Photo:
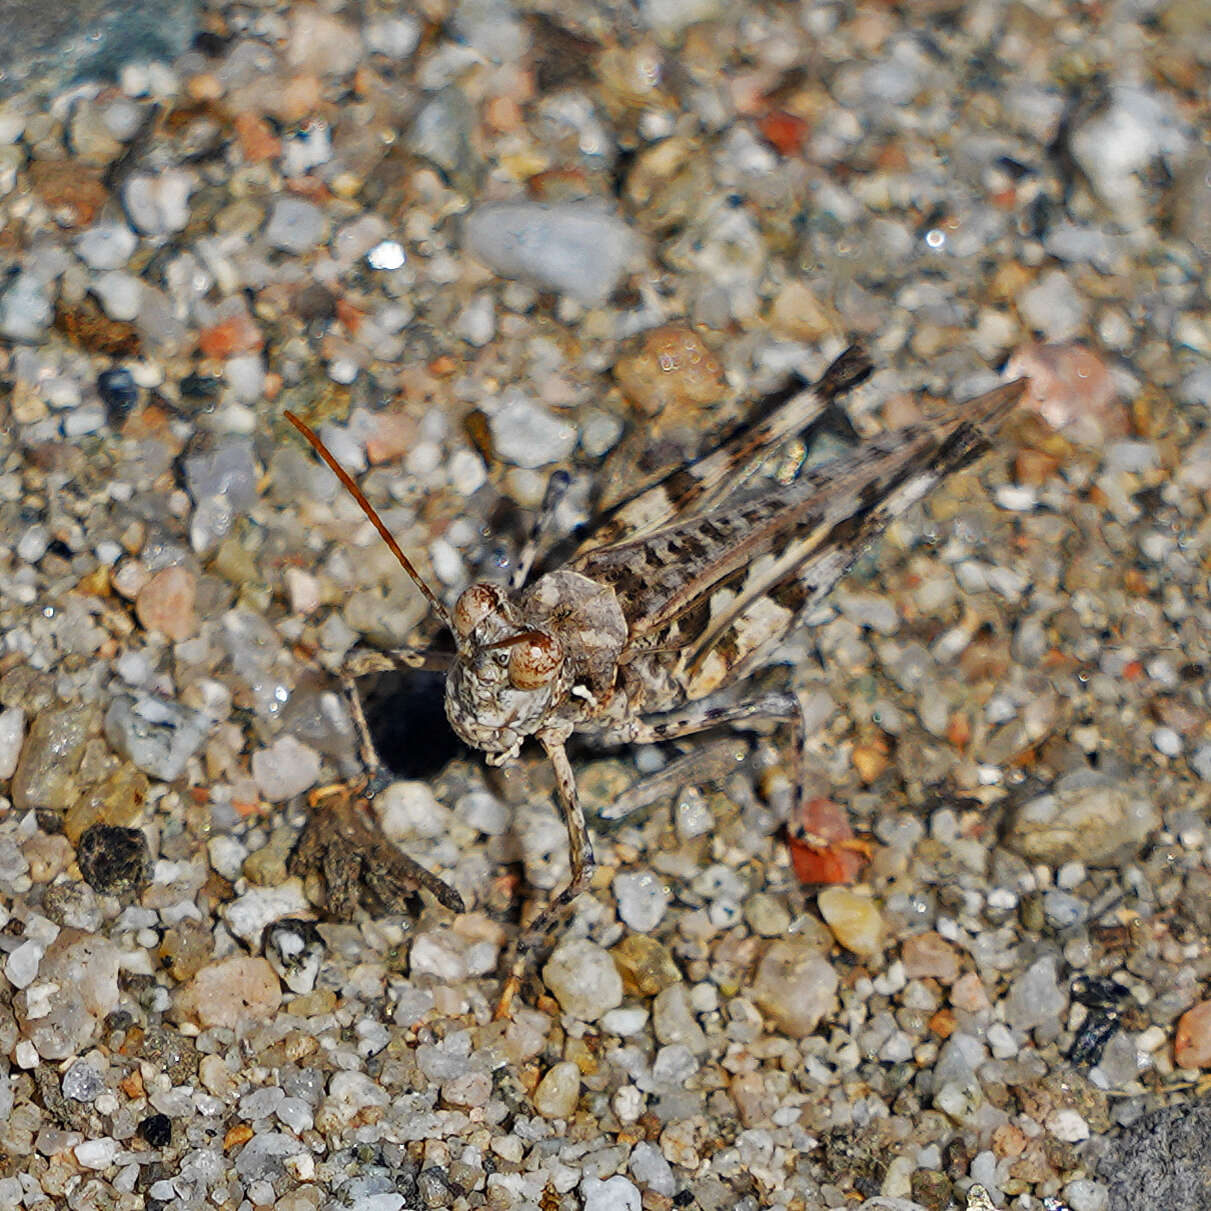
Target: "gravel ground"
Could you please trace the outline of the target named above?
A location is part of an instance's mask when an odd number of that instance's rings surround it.
[[[47,22],[8,31],[0,119],[0,629],[0,1206],[36,1208],[645,1208],[1184,1210],[1211,1202],[1211,1110],[1199,1100],[1211,1055],[1211,729],[1208,718],[1211,443],[1211,18],[1204,0],[876,5],[649,0],[628,7],[477,0],[308,5],[137,4],[84,50]],[[1034,386],[989,455],[895,525],[767,674],[799,692],[812,725],[806,788],[819,818],[839,813],[871,856],[851,882],[817,892],[787,837],[783,738],[703,740],[698,784],[642,794],[670,752],[574,753],[601,868],[506,1021],[491,1015],[521,916],[567,878],[566,844],[541,756],[491,771],[443,728],[439,681],[421,673],[363,682],[370,725],[396,780],[374,803],[386,836],[462,894],[458,916],[412,888],[339,921],[333,888],[289,861],[315,793],[357,776],[361,764],[337,673],[352,650],[437,640],[426,606],[352,502],[281,418],[288,407],[318,428],[442,598],[510,564],[555,467],[571,471],[562,531],[709,441],[793,369],[810,376],[857,337],[879,367],[836,421],[770,460],[771,476],[1024,372]],[[189,48],[171,63],[140,61],[163,46]]]

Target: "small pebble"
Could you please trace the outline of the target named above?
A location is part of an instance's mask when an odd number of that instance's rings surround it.
[[[515,391],[508,391],[490,421],[494,450],[502,460],[524,468],[537,468],[566,459],[575,447],[578,435],[575,427]]]
[[[120,1148],[118,1141],[107,1137],[100,1137],[77,1144],[73,1150],[78,1163],[86,1169],[101,1170],[108,1168],[113,1162]]]
[[[485,205],[470,213],[464,226],[469,250],[502,276],[524,280],[541,289],[567,295],[589,307],[605,301],[639,253],[639,238],[622,222],[596,203],[577,202],[549,205],[534,201]]]
[[[550,1068],[535,1089],[533,1097],[535,1109],[544,1117],[550,1119],[569,1119],[575,1111],[580,1095],[580,1071],[576,1064],[569,1061],[561,1061]]]
[[[174,1000],[179,1013],[196,1020],[204,1029],[215,1027],[235,1028],[241,1021],[265,1021],[278,1011],[281,1001],[281,991],[277,975],[265,958],[234,955],[203,967],[186,985],[180,987]]]
[[[127,179],[123,193],[126,212],[139,232],[152,236],[164,236],[183,230],[188,224],[190,215],[189,200],[194,184],[191,174],[170,168],[153,176],[137,173]]]
[[[665,883],[649,870],[630,873],[621,873],[614,878],[613,888],[618,904],[618,915],[629,928],[641,933],[650,933],[658,926],[664,915],[669,902],[669,893]]]
[[[641,1211],[642,1201],[640,1190],[628,1179],[620,1174],[603,1180],[590,1176],[585,1177],[580,1184],[583,1211]]]
[[[104,723],[106,738],[118,753],[126,757],[142,771],[165,782],[172,782],[182,775],[190,758],[204,742],[211,728],[211,720],[191,708],[148,694],[115,696],[106,712]]]
[[[310,906],[299,878],[290,878],[273,887],[252,887],[234,899],[224,907],[223,916],[230,931],[251,947],[259,945],[266,927],[283,918],[307,912]]]
[[[749,995],[776,1028],[795,1038],[802,1038],[812,1033],[822,1018],[833,1010],[839,980],[836,973],[814,944],[791,936],[773,942],[760,961]]]
[[[1178,1021],[1174,1037],[1174,1061],[1180,1068],[1191,1069],[1211,1067],[1211,1000],[1203,1000],[1185,1012]]]
[[[1006,1021],[1013,1029],[1025,1032],[1042,1025],[1058,1022],[1068,1006],[1068,997],[1057,981],[1057,959],[1049,955],[1037,960],[1012,983],[1004,1000]]]
[[[174,564],[154,574],[140,589],[135,602],[136,613],[142,626],[149,631],[157,631],[173,641],[185,640],[195,633],[197,626],[195,611],[196,593],[196,576],[182,566]]]
[[[14,775],[20,758],[25,734],[26,714],[20,707],[7,707],[0,711],[0,780],[8,780]]]
[[[822,916],[839,943],[855,954],[867,956],[877,953],[882,947],[885,929],[879,909],[872,898],[845,887],[827,887],[818,893],[817,902]]]
[[[320,757],[313,749],[285,733],[267,747],[253,753],[250,764],[252,773],[262,796],[270,803],[282,802],[302,793],[314,785],[318,779],[320,770]]]
[[[622,979],[608,952],[586,939],[571,938],[561,942],[543,968],[543,980],[556,998],[564,1012],[581,1021],[594,1022],[606,1012],[620,1005],[623,997]]]
[[[904,940],[901,947],[901,955],[907,979],[933,978],[945,985],[952,985],[959,977],[959,959],[952,944],[932,930],[921,934],[912,935]]]
[[[328,228],[327,218],[317,206],[300,198],[286,196],[278,198],[274,203],[264,234],[266,241],[275,249],[296,255],[307,252],[326,239]]]

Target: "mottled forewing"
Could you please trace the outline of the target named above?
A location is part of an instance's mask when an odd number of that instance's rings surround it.
[[[712,692],[725,682],[745,677],[767,661],[772,650],[820,603],[874,540],[901,514],[928,495],[943,479],[972,462],[986,449],[998,425],[1024,392],[1025,383],[1020,380],[997,389],[931,422],[895,431],[866,442],[853,459],[841,459],[816,469],[815,479],[820,497],[855,506],[847,515],[838,517],[836,507],[829,512],[830,523],[778,559],[761,559],[741,580],[717,594],[710,604],[710,615],[690,642],[682,645],[676,675],[690,701]]]
[[[1023,383],[1008,384],[940,418],[875,437],[845,456],[811,469],[792,484],[666,527],[642,538],[585,553],[572,562],[572,570],[613,588],[630,630],[628,652],[633,660],[642,652],[674,654],[675,674],[692,697],[752,668],[849,569],[860,554],[896,516],[924,497],[942,478],[971,461],[984,448],[995,425],[1021,395]]]
[[[724,496],[729,495],[745,482],[767,454],[780,443],[811,425],[842,395],[862,382],[871,372],[870,361],[862,347],[853,345],[833,361],[816,384],[808,387],[798,378],[763,401],[759,412],[727,435],[716,447],[687,466],[679,468],[610,510],[579,545],[577,555],[647,535],[681,518],[709,511]]]

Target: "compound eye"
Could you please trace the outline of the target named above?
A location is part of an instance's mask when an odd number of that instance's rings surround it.
[[[535,690],[550,682],[560,668],[563,658],[561,646],[555,638],[542,632],[533,632],[513,647],[509,655],[508,669],[509,681],[513,688],[520,690]]]
[[[467,638],[481,622],[497,608],[498,602],[497,592],[488,584],[473,584],[463,591],[456,602],[452,616],[453,626],[459,638]]]

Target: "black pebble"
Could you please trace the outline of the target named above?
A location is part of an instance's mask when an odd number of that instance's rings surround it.
[[[148,1144],[156,1148],[166,1147],[171,1143],[171,1119],[165,1114],[153,1114],[141,1121],[138,1128],[139,1133]]]
[[[182,397],[198,400],[208,401],[217,398],[222,388],[222,383],[219,378],[195,373],[191,373],[181,380],[179,386],[179,391]]]
[[[81,837],[77,847],[77,862],[86,882],[99,892],[120,895],[136,892],[146,884],[150,865],[147,843],[143,833],[136,829],[99,824],[88,828]]]
[[[119,421],[125,418],[136,404],[139,397],[139,389],[131,373],[122,366],[103,371],[98,375],[97,388],[99,395],[110,412],[111,418]]]

